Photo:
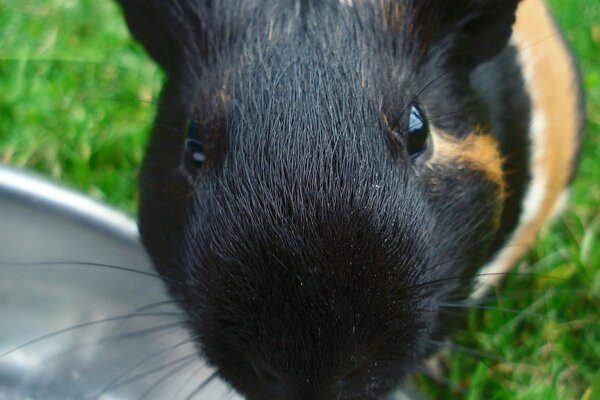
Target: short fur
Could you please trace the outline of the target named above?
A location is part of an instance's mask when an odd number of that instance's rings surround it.
[[[132,33],[169,74],[140,180],[140,225],[143,241],[172,293],[186,311],[200,352],[218,369],[220,375],[250,399],[378,399],[390,392],[431,353],[448,333],[450,321],[440,304],[467,299],[478,270],[514,230],[527,178],[527,144],[518,137],[527,134],[532,109],[514,49],[508,45],[518,0],[398,1],[268,0],[120,0]],[[407,154],[408,112],[413,104],[421,105],[431,126],[427,151],[414,159]],[[206,161],[200,165],[191,161],[183,143],[189,121],[198,121]],[[465,154],[475,144],[486,147]],[[441,139],[453,144],[442,151]],[[523,171],[509,176],[513,168]]]

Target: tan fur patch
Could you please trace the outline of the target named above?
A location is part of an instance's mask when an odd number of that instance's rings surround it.
[[[495,226],[499,226],[502,208],[501,206],[504,202],[506,194],[506,185],[502,168],[502,160],[496,141],[488,134],[483,134],[478,129],[463,139],[457,139],[445,133],[433,131],[431,135],[433,143],[433,157],[429,160],[428,165],[432,165],[441,166],[448,165],[450,169],[463,168],[483,172],[488,180],[496,184],[497,189],[495,195],[495,201],[498,205],[493,222]]]
[[[456,162],[462,164],[471,169],[484,172],[488,179],[498,184],[499,187],[503,189],[505,183],[502,168],[502,160],[495,140],[488,134],[483,134],[479,131],[475,131],[467,136],[465,139],[457,139],[447,134],[437,131],[433,131],[431,135],[434,155],[429,162],[438,165],[442,165]]]

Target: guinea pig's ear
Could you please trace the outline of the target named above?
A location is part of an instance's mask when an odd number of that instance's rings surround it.
[[[157,61],[167,72],[173,72],[179,67],[192,64],[185,61],[185,58],[199,55],[197,43],[201,37],[194,1],[182,0],[117,0],[123,11],[129,29],[134,38],[142,44],[153,59]]]
[[[434,49],[436,45],[448,46],[450,62],[471,68],[491,58],[500,52],[506,45],[512,33],[512,27],[516,18],[516,10],[520,0],[411,0],[413,15],[411,23],[413,32],[418,35],[422,54]]]

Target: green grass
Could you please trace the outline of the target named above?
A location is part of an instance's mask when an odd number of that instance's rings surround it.
[[[136,205],[135,183],[162,78],[160,71],[149,61],[140,47],[132,42],[114,4],[109,1],[77,0],[2,0],[0,8],[0,162],[35,170],[134,214]],[[470,312],[466,328],[455,339],[456,344],[482,353],[476,356],[456,349],[447,359],[450,386],[436,385],[424,378],[417,379],[435,399],[600,399],[600,151],[600,5],[594,0],[552,0],[551,4],[578,56],[583,70],[588,100],[589,123],[580,172],[574,188],[571,205],[561,218],[543,233],[534,248],[519,265],[517,271],[528,273],[510,277],[489,306],[528,311],[517,315],[493,310]]]
[[[158,69],[148,61],[143,51],[129,39],[125,25],[118,15],[116,5],[109,1],[50,0],[42,1],[0,1],[0,25],[3,33],[0,38],[0,161],[15,165],[34,169],[134,213],[136,200],[135,189],[136,172],[141,162],[148,128],[152,121],[154,109],[152,102],[156,100],[162,80]]]

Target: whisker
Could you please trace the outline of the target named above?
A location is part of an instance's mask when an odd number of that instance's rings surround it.
[[[156,101],[153,101],[136,98],[121,98],[117,97],[101,98],[102,97],[92,98],[86,97],[85,100],[92,101],[112,102],[119,103],[125,103],[144,104],[157,107],[160,104]]]
[[[217,377],[217,371],[216,371],[206,378],[204,382],[203,382],[192,391],[184,400],[191,400],[205,388],[210,382]]]
[[[189,338],[185,340],[180,342],[173,345],[167,347],[146,357],[139,361],[122,371],[111,381],[103,388],[101,392],[97,394],[94,398],[98,398],[105,393],[117,383],[122,379],[128,375],[138,367],[159,356],[163,354],[174,350],[179,347],[192,342]]]
[[[505,301],[509,302],[530,301],[535,290],[535,289],[530,288],[519,290],[512,287],[510,291],[504,291],[497,293],[498,297],[488,297],[477,302],[483,304],[495,301]],[[593,298],[599,298],[599,296],[592,293],[582,285],[583,286],[579,288],[563,287],[565,288],[552,287],[550,295],[553,296],[566,293],[579,296],[590,296]],[[458,299],[456,300],[460,301],[463,299]],[[543,294],[547,296],[547,293]]]
[[[220,396],[220,399],[230,399],[233,395],[233,391],[232,389],[228,389],[227,391]]]
[[[480,273],[465,275],[459,275],[428,281],[411,286],[411,288],[423,287],[431,285],[442,284],[454,280],[461,280],[468,279],[476,277],[485,276],[529,276],[547,279],[551,279],[559,281],[567,281],[567,279],[563,278],[531,272],[523,272],[507,271],[509,272],[487,273]]]
[[[449,112],[442,114],[438,114],[431,116],[427,116],[427,121],[430,122],[435,121],[440,119],[454,116],[459,115],[464,115],[470,110],[456,110],[458,111]]]
[[[579,23],[573,25],[569,27],[563,27],[559,29],[555,29],[552,33],[533,42],[529,43],[519,50],[519,54],[523,53],[532,49],[552,39],[560,37],[563,35],[563,31],[569,31],[573,30],[577,28],[582,28],[586,26],[590,23],[595,21],[600,16],[600,12],[599,14],[589,18],[580,20]]]
[[[178,323],[166,324],[151,328],[147,328],[127,333],[108,336],[92,342],[81,343],[76,346],[72,346],[65,349],[59,353],[51,356],[44,359],[44,362],[47,364],[65,357],[74,352],[80,350],[82,346],[97,346],[104,344],[123,340],[139,338],[145,335],[149,335],[164,331],[168,331],[174,328],[180,327],[183,321],[179,321]]]
[[[173,144],[175,145],[167,144],[158,144],[150,143],[146,146],[148,146],[148,148],[156,149],[154,148],[161,149],[170,149],[174,148],[179,149],[183,149],[184,145],[183,141],[181,144]]]
[[[132,313],[138,313],[142,312],[165,305],[174,304],[179,304],[179,301],[175,300],[167,300],[163,301],[157,302],[135,309]]]
[[[22,349],[26,347],[61,334],[96,325],[104,324],[112,322],[119,321],[130,318],[147,317],[174,316],[181,316],[181,313],[167,312],[157,312],[153,313],[130,314],[117,316],[86,322],[52,332],[28,341],[23,344],[8,350],[0,354],[0,360],[10,354]]]
[[[144,399],[153,391],[157,388],[163,383],[170,378],[182,370],[186,368],[196,360],[191,360],[185,363],[184,364],[174,368],[158,380],[152,385],[140,396],[140,400]],[[186,383],[187,385],[187,380]]]
[[[125,380],[118,381],[106,388],[102,394],[109,392],[109,391],[118,389],[128,385],[152,375],[156,374],[168,369],[177,367],[183,364],[188,365],[194,362],[198,357],[196,353],[192,353],[169,362],[154,368],[148,370],[131,377]],[[93,399],[98,399],[98,397],[94,397]]]
[[[98,67],[103,67],[107,66],[107,61],[100,61],[79,59],[55,58],[30,57],[26,59],[28,62],[43,63],[58,63],[72,65],[90,65]],[[23,57],[15,56],[17,57],[6,56],[0,57],[0,61],[5,62],[12,62],[19,63],[23,61]],[[120,70],[130,71],[134,71],[136,70],[128,66],[115,64],[111,63],[110,66]]]
[[[1,265],[28,266],[82,266],[103,268],[131,273],[161,279],[166,279],[159,275],[159,274],[133,268],[96,262],[68,260],[58,260],[53,261],[24,262],[18,262],[2,261]]]
[[[180,133],[182,138],[183,138],[184,133],[181,128],[176,127],[163,124],[159,123],[155,123],[155,126],[168,131],[176,133]]]
[[[157,302],[146,305],[138,308],[133,311],[132,310],[132,314],[137,314],[156,308],[160,307],[164,305],[174,304],[178,304],[178,300],[166,300],[158,302]],[[181,316],[185,316],[185,312],[181,312]],[[125,323],[125,319],[122,323],[123,324]]]
[[[431,80],[422,88],[418,91],[406,105],[395,120],[390,127],[391,130],[395,131],[398,124],[403,116],[409,108],[420,95],[428,89],[442,78],[449,74],[452,71],[447,71],[442,73]]]
[[[427,116],[427,121],[431,122],[432,121],[438,120],[443,118],[464,115],[468,115],[474,112],[478,112],[480,110],[477,108],[467,108],[469,107],[463,109],[445,113],[441,114],[436,114]],[[521,118],[515,116],[507,115],[503,115],[502,118],[505,121],[514,121],[518,122],[521,121]],[[507,84],[506,83],[506,87],[513,87],[518,88],[517,83],[512,82]]]
[[[161,325],[156,327],[143,329],[118,335],[110,336],[100,340],[96,343],[102,343],[121,340],[134,338],[155,333],[164,331],[169,330],[173,328],[180,327],[184,324],[186,320],[185,319],[174,323]]]
[[[201,364],[200,366],[193,370],[189,377],[182,383],[179,389],[174,394],[172,399],[176,399],[183,391],[188,384],[205,368],[206,368],[206,364]]]
[[[453,390],[463,394],[465,391],[464,387],[458,383],[451,380],[450,378],[439,375],[434,374],[426,367],[422,365],[416,368],[415,372],[419,373],[425,376],[435,382],[439,384],[445,385]]]
[[[475,304],[471,305],[470,304],[450,303],[437,303],[442,307],[461,309],[469,310],[470,309],[475,309],[489,311],[495,311],[512,314],[519,315],[524,315],[528,316],[544,318],[544,315],[537,313],[514,309],[498,307],[479,305]]]
[[[496,335],[502,335],[504,331],[508,329],[521,322],[525,319],[526,315],[518,315],[511,320],[507,322],[496,330]],[[535,301],[530,305],[528,306],[526,310],[534,310],[546,303],[546,298],[541,297]]]
[[[509,361],[499,356],[459,345],[449,342],[440,342],[432,340],[427,340],[433,345],[437,348],[443,348],[445,347],[453,351],[470,355],[482,361],[494,361],[500,363],[509,363]]]

